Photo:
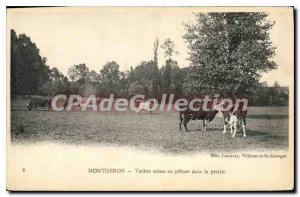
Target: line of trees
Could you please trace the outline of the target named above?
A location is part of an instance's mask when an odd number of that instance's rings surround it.
[[[130,97],[137,94],[143,94],[149,97],[157,97],[164,93],[171,93],[182,96],[183,92],[182,86],[184,73],[187,68],[180,68],[177,62],[171,58],[176,53],[174,41],[166,39],[162,45],[159,45],[159,39],[154,40],[153,49],[154,55],[152,60],[144,61],[127,71],[121,71],[118,63],[114,61],[107,62],[98,72],[94,70],[90,70],[85,63],[74,65],[68,69],[68,76],[64,76],[57,68],[50,68],[47,64],[47,59],[40,56],[38,47],[29,39],[31,38],[24,34],[18,36],[14,30],[11,30],[11,92],[12,96],[21,95],[54,95],[63,93],[66,94],[78,94],[84,96],[92,94],[102,97],[106,97],[113,93],[117,97]],[[158,52],[159,48],[164,50],[166,59],[165,64],[159,68],[158,63]]]
[[[85,63],[74,65],[68,69],[68,76],[64,76],[57,68],[50,68],[47,64],[47,59],[41,56],[37,47],[26,34],[17,35],[15,31],[11,29],[11,95],[37,95],[78,94],[84,96],[94,94],[100,97],[108,97],[111,93],[118,97],[130,97],[137,94],[143,94],[149,97],[159,97],[164,93],[168,94],[172,93],[179,97],[186,96],[191,97],[199,95],[213,95],[217,94],[229,97],[236,96],[252,96],[254,105],[287,105],[288,97],[288,91],[283,90],[278,83],[272,88],[258,82],[262,73],[278,68],[273,59],[275,51],[269,36],[269,31],[275,23],[266,19],[267,13],[218,13],[196,14],[196,23],[185,25],[186,33],[183,37],[188,45],[191,66],[180,68],[174,57],[177,53],[174,41],[167,39],[160,45],[158,38],[153,42],[153,59],[142,62],[138,65],[130,67],[130,70],[121,71],[118,63],[110,60],[97,71],[90,70]],[[163,50],[165,57],[164,65],[158,65],[158,49]]]

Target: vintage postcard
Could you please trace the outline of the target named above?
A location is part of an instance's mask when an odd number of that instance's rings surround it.
[[[7,190],[12,191],[290,191],[294,189],[294,7],[55,7],[11,8],[7,7]]]

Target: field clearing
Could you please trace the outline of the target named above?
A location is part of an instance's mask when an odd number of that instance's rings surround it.
[[[26,106],[30,100],[20,99],[13,99],[11,106],[11,139],[13,143],[64,143],[76,145],[113,145],[121,146],[125,148],[128,146],[146,150],[156,150],[167,153],[208,152],[226,151],[231,152],[246,150],[279,150],[288,148],[288,107],[253,107],[249,109],[247,121],[247,138],[243,138],[241,129],[239,129],[235,138],[231,138],[229,127],[227,134],[223,135],[223,118],[217,116],[213,121],[209,123],[206,132],[199,131],[202,126],[202,121],[190,121],[188,127],[192,132],[179,131],[179,112],[155,112],[151,114],[148,112],[142,112],[138,114],[134,112],[77,112],[73,111],[67,112],[48,112],[46,108],[40,108],[37,110],[27,111]],[[25,132],[21,132],[21,125],[23,126]]]

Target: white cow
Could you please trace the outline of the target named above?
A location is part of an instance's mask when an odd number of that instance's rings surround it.
[[[238,108],[237,110],[234,109],[234,105],[230,106],[229,107],[228,105],[226,110],[221,109],[224,107],[224,102],[221,102],[220,106],[223,106],[223,107],[218,109],[219,110],[221,111],[224,119],[224,129],[223,134],[227,133],[226,132],[226,128],[227,124],[229,125],[231,130],[230,135],[231,133],[233,138],[234,137],[236,136],[237,127],[238,125],[242,125],[243,135],[243,137],[246,137],[246,122],[247,110],[245,110],[244,112],[242,108]]]
[[[227,133],[226,132],[226,125],[228,124],[230,127],[230,134],[232,134],[232,137],[235,137],[237,128],[238,120],[237,116],[234,113],[230,112],[223,112],[224,120],[224,129],[223,134]],[[245,131],[244,133],[244,138],[245,136]]]

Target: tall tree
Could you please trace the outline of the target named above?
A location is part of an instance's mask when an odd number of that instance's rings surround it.
[[[136,81],[135,80],[135,76],[133,67],[131,65],[130,70],[128,76],[129,83]]]
[[[186,33],[183,37],[188,44],[191,66],[184,85],[187,90],[191,92],[219,94],[225,95],[242,94],[249,94],[254,93],[255,88],[262,73],[277,68],[276,64],[273,60],[275,53],[275,49],[272,45],[269,34],[269,30],[273,27],[274,23],[268,20],[266,13],[251,12],[235,13],[219,13],[195,14],[197,23],[191,24],[186,24]]]
[[[46,63],[47,59],[41,56],[39,50],[35,44],[31,40],[27,35],[23,34],[18,36],[14,30],[11,30],[11,85],[12,89],[11,90],[12,96],[15,95],[36,94],[45,82],[49,81],[49,67]]]
[[[85,64],[77,64],[79,65],[75,65],[70,68],[69,67],[68,73],[69,77],[72,82],[76,82],[80,84],[85,84],[83,83],[89,82],[90,79],[89,78],[90,74],[89,69]]]
[[[157,66],[158,64],[158,54],[159,40],[157,37],[156,40],[155,39],[153,46],[154,58],[154,62]]]
[[[159,70],[157,64],[156,64],[152,61],[145,61],[143,62],[135,68],[134,73],[134,78],[144,89],[144,93],[148,96],[156,96],[158,95],[159,77]]]
[[[100,78],[102,93],[102,95],[107,95],[111,93],[114,94],[118,95],[120,88],[120,83],[121,73],[119,69],[119,65],[114,61],[113,61],[106,63],[100,71]]]
[[[183,80],[182,69],[180,69],[176,61],[168,60],[167,60],[165,65],[161,68],[160,73],[161,71],[161,88],[163,93],[172,93],[177,95],[181,95],[182,93],[182,86]]]
[[[174,53],[177,54],[180,52],[176,51],[175,50],[175,45],[174,41],[173,41],[169,38],[167,38],[161,46],[161,47],[164,51],[164,54],[167,59],[168,57],[168,60],[172,60],[171,59]]]

